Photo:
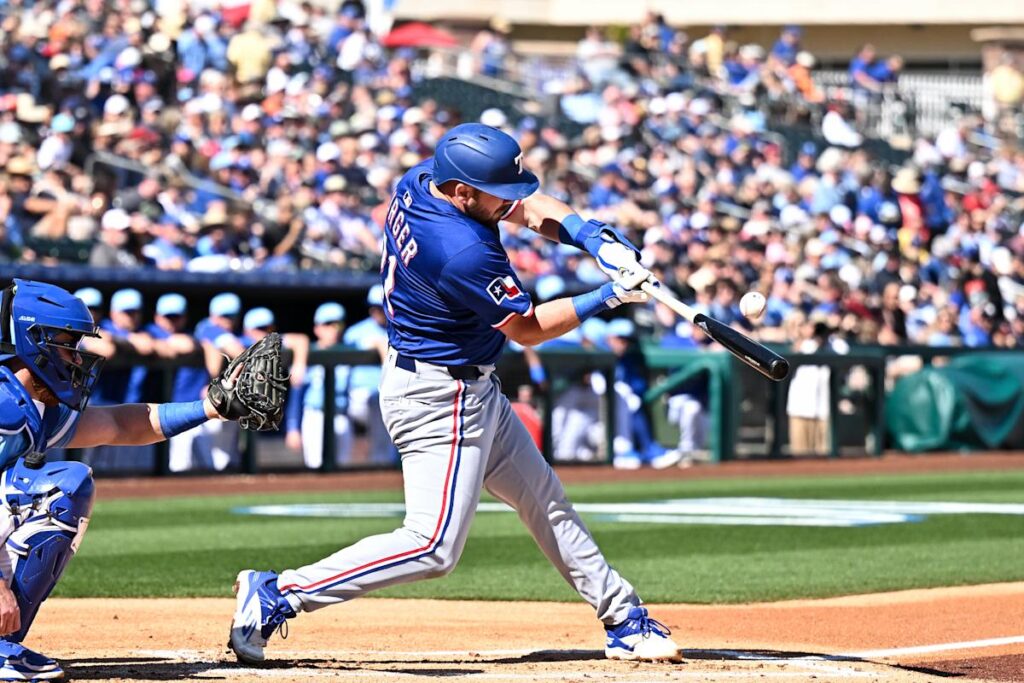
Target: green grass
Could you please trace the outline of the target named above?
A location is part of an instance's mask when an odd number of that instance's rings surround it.
[[[634,584],[647,602],[739,602],[825,596],[911,588],[1024,580],[1024,517],[985,515],[934,515],[921,523],[852,528],[744,527],[629,524],[585,519],[611,563]],[[82,547],[55,593],[64,596],[227,596],[236,571],[246,567],[281,569],[313,562],[365,536],[392,530],[396,519],[306,519],[239,516],[229,511],[236,506],[272,503],[399,501],[400,493],[302,494],[98,501]],[[751,480],[662,481],[653,483],[574,486],[568,492],[576,502],[632,501],[682,497],[733,496],[1024,503],[1024,472],[963,473],[830,478],[790,478]],[[514,515],[481,513],[476,519],[461,563],[450,577],[388,589],[377,595],[475,599],[578,600],[553,570]]]

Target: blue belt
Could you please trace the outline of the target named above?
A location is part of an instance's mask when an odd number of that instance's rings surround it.
[[[448,372],[455,380],[472,381],[478,380],[486,374],[476,365],[454,365],[448,366],[436,365],[440,368]],[[416,372],[416,359],[399,353],[396,356],[396,366],[404,370],[412,372]]]

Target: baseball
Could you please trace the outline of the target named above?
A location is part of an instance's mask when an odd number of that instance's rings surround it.
[[[760,292],[752,291],[743,295],[739,303],[740,310],[745,317],[752,320],[756,320],[762,316],[764,312],[766,304],[766,299]]]

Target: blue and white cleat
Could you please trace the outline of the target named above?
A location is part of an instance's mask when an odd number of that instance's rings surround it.
[[[0,681],[51,681],[64,679],[64,672],[54,660],[26,648],[20,644],[0,639]]]
[[[228,645],[240,662],[253,665],[264,662],[264,649],[270,636],[277,630],[282,630],[282,638],[287,636],[286,620],[295,616],[295,612],[277,589],[277,574],[273,572],[259,572],[252,570],[245,570],[239,573],[234,586],[236,597],[236,608],[231,627]]]
[[[618,625],[606,627],[607,636],[605,654],[608,659],[644,661],[665,661],[682,662],[680,647],[669,637],[671,632],[665,625],[649,617],[647,609],[639,606],[631,609],[626,620]]]

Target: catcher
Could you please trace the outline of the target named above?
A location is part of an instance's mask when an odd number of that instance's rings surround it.
[[[103,357],[80,349],[81,339],[98,335],[87,305],[66,291],[52,284],[16,279],[0,297],[0,493],[5,505],[0,511],[0,650],[0,680],[37,681],[61,679],[64,673],[56,662],[21,645],[42,602],[47,598],[80,543],[88,523],[95,491],[90,468],[79,462],[45,463],[45,452],[52,448],[82,448],[103,445],[144,445],[161,441],[212,419],[235,420],[245,429],[274,430],[281,421],[288,380],[281,366],[280,337],[272,333],[240,354],[210,383],[206,398],[192,402],[156,404],[128,404],[87,408],[90,393],[100,373]]]

